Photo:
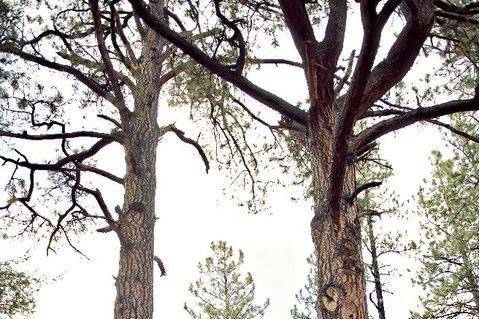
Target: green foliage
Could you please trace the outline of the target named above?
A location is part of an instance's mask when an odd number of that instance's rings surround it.
[[[3,43],[6,39],[17,38],[18,29],[17,31],[16,26],[20,17],[20,13],[18,7],[16,3],[12,1],[0,0],[0,43]]]
[[[449,142],[453,147],[453,157],[447,158],[439,151],[433,152],[433,159],[434,171],[432,176],[427,182],[426,187],[422,188],[419,194],[420,214],[424,220],[421,225],[423,236],[421,244],[422,256],[420,260],[422,264],[415,281],[426,293],[421,299],[424,308],[422,312],[413,314],[413,318],[435,318],[439,316],[443,318],[479,318],[479,273],[479,221],[478,217],[479,205],[479,144],[456,137],[452,137]],[[454,124],[469,133],[477,136],[479,129],[477,118],[460,116],[453,118]]]
[[[273,131],[253,119],[249,112],[247,102],[240,98],[235,97],[235,90],[225,81],[207,72],[200,66],[190,63],[182,64],[183,72],[175,77],[174,81],[169,87],[169,105],[183,107],[190,105],[189,117],[195,124],[199,139],[211,159],[215,159],[215,166],[230,178],[234,186],[226,191],[227,195],[232,195],[231,199],[245,206],[249,212],[261,212],[265,207],[265,201],[268,187],[279,182],[270,176],[269,164],[269,158],[278,152],[277,140]],[[237,188],[241,188],[244,192],[238,192]]]
[[[2,262],[0,265],[0,317],[4,315],[10,318],[18,314],[25,315],[31,314],[35,307],[35,302],[34,295],[37,290],[39,280],[23,272],[19,272],[13,269],[11,263]]]
[[[436,91],[431,93],[437,93],[438,89],[446,94],[461,97],[467,97],[476,85],[477,73],[479,69],[477,62],[479,59],[479,43],[477,39],[479,35],[479,30],[476,24],[454,19],[443,19],[438,16],[438,23],[435,24],[431,32],[430,40],[426,42],[424,49],[425,55],[436,54],[441,58],[441,63],[434,75],[436,76],[435,81],[441,84],[434,90],[431,84],[429,90]],[[466,8],[472,4],[475,5],[475,1],[469,0],[452,0],[447,3],[462,8]]]
[[[235,192],[232,199],[237,200],[250,211],[257,212],[264,208],[265,198],[273,185],[291,184],[289,178],[294,177],[293,184],[304,186],[310,183],[310,175],[305,134],[279,129],[267,112],[257,112],[253,103],[234,87],[194,63],[183,63],[183,73],[175,77],[170,89],[170,105],[191,105],[191,117],[201,132],[201,140],[208,141],[206,147],[211,157],[217,160],[217,166],[232,178],[235,186],[243,187],[246,192]],[[245,68],[241,74],[248,75],[263,66],[257,60],[264,57],[260,49],[270,43],[273,47],[278,46],[281,33],[285,28],[284,16],[276,4],[251,0],[231,1],[221,1],[221,12],[241,29],[246,46]],[[213,2],[195,0],[193,1],[180,1],[174,12],[182,12],[190,21],[188,23],[194,27],[192,38],[201,49],[225,65],[232,66],[238,57],[239,50],[226,39],[234,35],[232,29],[225,26],[218,17]],[[313,24],[324,26],[328,12],[327,1],[323,0],[308,4],[307,9]],[[278,164],[281,169],[281,177],[272,176],[271,164]],[[252,196],[248,198],[237,198],[245,193]],[[240,100],[244,107],[233,101]],[[283,148],[285,144],[289,150]]]
[[[296,295],[297,304],[295,304],[291,310],[291,315],[292,319],[310,319],[317,318],[315,306],[316,301],[319,294],[319,276],[315,260],[315,256],[311,254],[311,256],[307,258],[307,262],[310,266],[309,272],[308,272],[306,284],[304,286]]]
[[[241,250],[235,253],[232,247],[227,245],[224,241],[220,241],[211,243],[212,255],[199,264],[198,268],[200,276],[198,280],[191,284],[189,290],[196,302],[196,306],[193,308],[185,304],[184,308],[193,319],[247,319],[262,318],[266,309],[269,304],[269,300],[262,304],[255,304],[255,285],[251,273],[242,274],[241,269],[244,262],[244,255]]]

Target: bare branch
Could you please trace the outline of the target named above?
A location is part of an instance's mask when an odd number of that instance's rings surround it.
[[[381,185],[382,185],[382,181],[372,181],[374,182],[369,182],[362,185],[355,189],[355,191],[347,198],[350,203],[352,203],[355,198],[362,192],[367,190],[371,188],[377,187]]]
[[[279,58],[251,58],[246,60],[248,63],[257,64],[276,64],[274,65],[283,64],[288,65],[300,68],[304,68],[304,66],[302,63]]]
[[[92,166],[83,164],[79,164],[77,165],[81,171],[91,172],[98,175],[102,176],[115,182],[122,185],[124,184],[124,179],[117,176],[111,173]]]
[[[33,62],[37,64],[48,68],[54,70],[62,72],[69,74],[73,76],[79,81],[85,85],[95,93],[99,96],[104,98],[113,104],[115,102],[113,96],[102,88],[99,84],[92,79],[87,76],[77,69],[73,67],[48,60],[42,57],[37,56],[20,50],[13,47],[9,45],[0,45],[0,52],[10,53],[19,57],[27,61]]]
[[[479,110],[479,97],[467,100],[456,100],[429,107],[419,108],[380,122],[366,129],[357,135],[354,140],[352,150],[357,150],[368,144],[378,138],[388,133],[421,121],[428,120],[438,117],[459,112],[462,112]]]
[[[437,120],[428,120],[428,122],[444,128],[455,134],[464,138],[472,141],[476,143],[479,143],[479,138],[478,136],[474,136],[465,132],[462,131],[450,125]]]
[[[157,264],[160,270],[160,277],[166,276],[166,270],[163,262],[158,256],[154,256],[154,260]]]
[[[115,101],[114,105],[118,107],[120,113],[125,120],[129,117],[130,112],[126,106],[124,97],[120,87],[117,75],[115,71],[108,52],[103,35],[103,27],[101,23],[101,18],[98,5],[98,0],[89,0],[89,4],[92,12],[94,25],[95,29],[95,34],[98,45],[99,50],[104,64],[105,64],[106,73],[109,79],[114,91],[115,95]]]
[[[0,137],[8,137],[17,139],[32,140],[49,140],[62,139],[85,138],[94,138],[107,139],[113,140],[117,142],[122,143],[122,141],[117,134],[117,136],[109,134],[92,131],[82,131],[62,133],[42,134],[35,135],[27,134],[26,131],[20,134],[6,131],[0,130]]]
[[[122,127],[121,123],[113,118],[103,114],[99,114],[96,116],[112,123],[117,127],[121,129],[122,129]]]
[[[100,208],[103,213],[105,218],[111,228],[112,227],[114,230],[116,226],[116,222],[110,212],[105,202],[101,192],[97,189],[96,190],[92,190],[83,186],[79,185],[76,185],[78,189],[87,193],[93,196],[97,202]]]
[[[197,150],[203,161],[205,165],[206,171],[208,173],[210,166],[209,161],[206,155],[206,154],[201,146],[198,142],[190,138],[186,137],[184,131],[181,130],[177,128],[174,124],[170,124],[162,129],[162,133],[161,135],[165,134],[167,132],[172,132],[182,141],[193,146]]]
[[[70,163],[78,161],[82,161],[93,156],[106,146],[113,142],[111,139],[101,139],[88,149],[84,151],[67,156],[61,159],[54,163],[31,163],[25,160],[23,161],[16,160],[0,155],[0,159],[6,162],[12,163],[21,167],[28,168],[32,170],[55,171],[65,171],[64,166]]]

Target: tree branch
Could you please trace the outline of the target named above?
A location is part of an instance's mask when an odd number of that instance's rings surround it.
[[[163,262],[158,256],[154,256],[154,260],[157,264],[160,270],[160,277],[166,276],[166,270]]]
[[[351,204],[355,198],[362,192],[367,190],[371,188],[377,187],[381,185],[382,185],[382,181],[372,181],[374,182],[369,182],[362,185],[355,189],[355,190],[347,199]]]
[[[48,68],[54,70],[62,72],[69,74],[73,76],[79,81],[85,85],[95,93],[99,96],[104,98],[114,105],[115,102],[114,97],[109,93],[102,88],[99,84],[90,78],[74,67],[47,60],[47,59],[25,52],[15,48],[8,45],[0,45],[0,52],[10,53],[19,57],[27,61],[33,62],[37,64]]]
[[[162,135],[166,133],[171,131],[172,132],[182,141],[193,146],[197,150],[203,161],[206,169],[207,174],[209,172],[210,166],[209,161],[203,149],[199,144],[198,142],[185,136],[185,132],[177,128],[174,124],[171,124],[162,129]]]
[[[110,134],[91,131],[82,131],[61,133],[43,134],[33,135],[29,134],[28,135],[26,131],[22,133],[16,133],[0,130],[0,137],[8,137],[17,139],[32,140],[50,140],[61,139],[86,138],[98,138],[108,140],[113,140],[117,142],[122,143],[122,139],[117,135],[112,135]]]
[[[68,164],[78,161],[82,161],[93,156],[97,153],[103,148],[109,144],[112,143],[112,139],[102,139],[97,142],[90,148],[84,151],[67,156],[63,158],[52,164],[48,163],[31,163],[26,160],[22,161],[16,160],[0,155],[0,159],[6,162],[12,163],[16,165],[34,170],[53,171],[64,171],[63,167]]]
[[[308,42],[314,43],[314,45],[317,45],[317,41],[314,35],[314,31],[310,22],[308,13],[306,9],[304,1],[298,0],[280,0],[279,3],[285,19],[286,24],[289,30],[295,45],[304,65],[306,65],[307,61],[305,43]]]
[[[183,52],[211,72],[219,76],[237,87],[248,95],[272,109],[285,116],[301,124],[306,124],[308,115],[303,111],[279,97],[259,87],[251,82],[243,76],[222,65],[217,61],[211,58],[200,49],[178,33],[169,28],[165,23],[150,13],[147,6],[143,0],[129,0],[138,16],[140,16],[147,25],[180,49]]]
[[[106,73],[109,79],[115,94],[115,101],[114,105],[118,108],[122,117],[126,120],[129,116],[130,112],[126,106],[124,97],[119,84],[117,75],[115,71],[106,46],[105,41],[103,37],[103,27],[101,23],[101,18],[98,5],[98,0],[89,0],[90,8],[92,12],[94,25],[95,29],[95,34],[98,45],[99,50],[104,64],[105,64]]]
[[[274,65],[283,64],[288,65],[300,68],[304,68],[304,66],[302,63],[289,60],[280,58],[249,58],[251,59],[247,59],[247,62],[254,64],[276,64]]]
[[[364,111],[380,98],[402,79],[412,66],[417,57],[422,46],[429,34],[434,20],[434,6],[431,0],[414,0],[417,11],[415,14],[413,10],[404,10],[406,15],[407,23],[388,52],[387,57],[373,69],[367,83],[361,108]],[[358,114],[357,117],[361,116],[363,114]]]
[[[388,133],[405,127],[420,121],[429,120],[438,117],[459,112],[472,111],[479,110],[479,95],[476,95],[473,99],[463,100],[456,100],[429,107],[419,108],[380,122],[364,130],[355,137],[352,146],[353,152],[359,149],[380,137]]]
[[[82,171],[90,172],[104,177],[122,185],[124,184],[124,179],[117,176],[111,173],[89,165],[82,164],[78,164],[79,169]]]

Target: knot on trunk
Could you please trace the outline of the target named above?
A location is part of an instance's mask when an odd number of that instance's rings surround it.
[[[337,288],[332,286],[328,286],[323,290],[323,294],[320,299],[321,299],[322,306],[328,311],[331,312],[335,312],[338,308],[340,296],[340,290]]]
[[[134,202],[129,205],[129,209],[130,211],[143,212],[145,209],[145,205],[141,202]]]

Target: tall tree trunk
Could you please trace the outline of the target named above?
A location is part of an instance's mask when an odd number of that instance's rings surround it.
[[[374,229],[372,216],[368,216],[367,218],[368,236],[371,253],[372,262],[371,266],[371,270],[373,277],[375,288],[376,297],[376,301],[375,306],[378,312],[379,319],[386,319],[385,312],[382,284],[381,279],[381,275],[379,269],[378,257],[376,243],[376,238],[374,234]]]
[[[117,231],[121,246],[118,275],[116,279],[117,298],[115,302],[114,319],[151,319],[153,314],[153,271],[154,249],[155,203],[156,179],[156,156],[157,136],[156,123],[148,123],[149,118],[139,113],[133,120],[130,126],[125,145],[127,168],[125,179],[125,190],[123,207],[118,220],[118,227]]]
[[[117,296],[115,302],[114,319],[153,319],[153,282],[154,244],[156,179],[156,152],[160,131],[157,123],[159,94],[161,90],[161,76],[164,59],[162,57],[165,47],[165,41],[154,31],[148,28],[142,43],[142,56],[137,66],[136,80],[137,80],[136,90],[133,94],[135,102],[135,109],[127,123],[122,123],[125,134],[124,146],[126,165],[125,188],[123,208],[118,220],[118,236],[121,244],[118,275],[116,279]],[[149,7],[150,13],[164,19],[164,0],[150,2]]]
[[[330,174],[333,157],[333,149],[331,140],[326,132],[312,131],[310,135],[310,148],[314,193],[314,215],[311,225],[312,237],[317,257],[319,280],[319,293],[316,308],[319,319],[368,319],[365,289],[365,281],[361,249],[361,231],[359,219],[358,206],[356,200],[347,200],[356,188],[354,166],[350,164],[346,170],[339,217],[337,221],[331,214],[332,209],[329,204],[330,180]]]

